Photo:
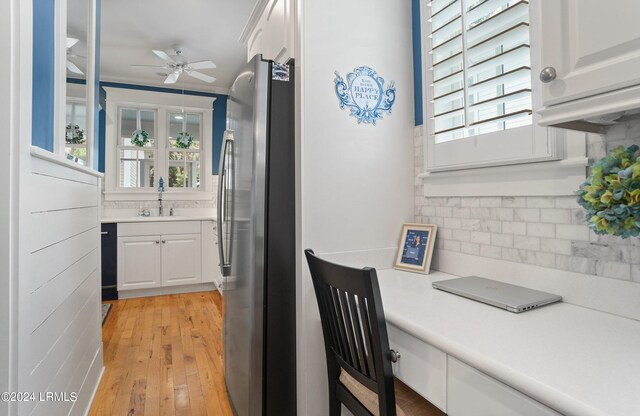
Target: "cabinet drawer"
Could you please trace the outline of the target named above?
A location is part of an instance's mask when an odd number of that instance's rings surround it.
[[[448,361],[448,416],[560,416],[560,414],[525,395],[449,356]]]
[[[120,223],[118,227],[118,236],[122,237],[131,236],[146,236],[165,235],[188,234],[199,234],[201,225],[200,221],[183,221],[159,222],[147,221],[149,222],[127,223]]]
[[[391,325],[387,324],[390,348],[400,352],[401,358],[393,365],[394,375],[426,399],[446,413],[447,395],[447,355],[440,350]]]

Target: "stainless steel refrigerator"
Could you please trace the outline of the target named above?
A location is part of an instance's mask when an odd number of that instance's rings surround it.
[[[264,60],[258,56],[252,60],[240,74],[232,86],[228,100],[227,127],[222,150],[218,190],[218,243],[224,290],[224,354],[227,391],[234,411],[238,416],[283,416],[296,414],[295,295],[295,158],[293,69]]]

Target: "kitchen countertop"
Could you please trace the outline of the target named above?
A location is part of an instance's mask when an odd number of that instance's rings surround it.
[[[180,221],[215,221],[217,217],[210,215],[196,215],[194,216],[161,216],[163,217],[155,216],[146,217],[138,216],[125,217],[103,218],[101,219],[101,223],[123,223],[146,222],[157,222]]]
[[[558,303],[517,314],[431,288],[431,282],[456,277],[440,272],[423,275],[394,270],[377,270],[387,322],[562,413],[581,416],[598,415],[619,416],[640,415],[640,322],[566,303]]]

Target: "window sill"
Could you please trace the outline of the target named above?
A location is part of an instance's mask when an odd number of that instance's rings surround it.
[[[145,201],[158,200],[158,192],[154,190],[144,191],[137,190],[133,191],[116,191],[104,192],[104,199],[107,201]],[[186,201],[190,200],[203,201],[212,201],[214,198],[214,192],[198,191],[167,191],[163,193],[163,201]]]
[[[463,196],[559,196],[573,195],[586,177],[586,168],[590,159],[583,157],[575,157],[563,160],[468,169],[454,171],[428,172],[420,173],[417,177],[423,181],[424,197]]]

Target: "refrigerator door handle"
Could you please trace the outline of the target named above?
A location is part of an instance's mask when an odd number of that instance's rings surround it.
[[[227,199],[229,190],[226,186],[227,181],[228,167],[231,161],[226,158],[233,155],[233,131],[226,131],[224,141],[222,148],[221,161],[219,173],[220,177],[219,176],[217,203],[217,224],[218,250],[220,263],[219,263],[221,271],[223,277],[229,277],[232,265],[226,262],[224,240],[224,226],[225,222],[223,216],[228,214],[228,210]]]

